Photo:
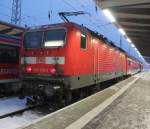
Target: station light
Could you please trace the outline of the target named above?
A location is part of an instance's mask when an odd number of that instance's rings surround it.
[[[126,35],[125,31],[121,28],[118,29],[119,31],[123,36]]]
[[[135,48],[135,46],[132,42],[131,46],[134,48]]]
[[[130,43],[132,42],[129,38],[125,39]]]
[[[103,12],[108,19],[109,19],[112,23],[117,21],[116,20],[114,17],[108,9],[104,9]]]
[[[138,53],[138,50],[135,46],[135,49]]]
[[[115,17],[114,17],[109,9],[104,9],[103,11],[104,15],[110,20],[111,23],[117,22],[116,21]],[[126,39],[130,44],[131,42],[131,45],[135,50],[138,54],[140,58],[141,57],[142,59],[142,56],[138,50],[132,42],[130,38],[127,37]],[[126,32],[121,28],[119,28],[118,30],[124,37],[126,34]]]
[[[142,56],[140,52],[139,51],[138,54],[141,58]]]

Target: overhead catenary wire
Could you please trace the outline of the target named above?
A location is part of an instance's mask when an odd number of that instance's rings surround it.
[[[102,26],[100,25],[102,24],[98,24],[96,23],[100,21],[95,22],[95,17],[94,20],[90,17],[92,16],[91,14],[89,18],[88,16],[90,15],[83,15],[83,17],[85,17],[89,19],[89,23],[87,24],[89,24],[96,27],[97,29],[103,31],[108,34],[108,32],[109,32],[109,35],[113,36],[111,32],[110,34],[110,31],[107,31],[109,29],[105,27],[107,26]],[[74,6],[67,1],[65,0],[62,1],[74,10],[76,11],[80,11],[74,7]],[[79,1],[80,5],[81,5],[81,4]],[[103,27],[105,28],[103,29],[102,27]],[[82,8],[85,10],[83,7]],[[97,30],[96,29],[96,31],[97,31]],[[106,29],[107,29],[107,30],[106,30]]]
[[[109,35],[113,36],[111,32],[106,30],[110,30],[106,27],[109,25],[112,25],[110,22],[102,24],[98,24],[95,22],[93,23],[98,25],[96,26],[101,30],[107,33],[109,33]],[[99,19],[95,17],[94,16],[94,21],[98,21],[96,22],[100,23],[98,22],[103,21]],[[83,1],[79,2],[81,5],[84,10],[85,8],[86,7],[82,4],[80,3]],[[92,14],[89,18],[91,19],[92,16],[93,18]],[[98,12],[99,12],[98,8],[97,11]]]
[[[104,27],[105,29],[103,30],[107,29],[108,25],[111,25],[111,23],[107,23],[103,25],[98,26],[100,27]],[[78,3],[81,3],[83,8],[87,8],[82,4],[84,2],[82,1]],[[94,18],[94,20],[99,21],[101,19]],[[109,35],[111,32],[111,31],[107,31],[110,32]],[[130,45],[130,43],[127,44]],[[123,39],[125,39],[124,37]],[[97,10],[98,12],[98,9]],[[119,35],[119,37],[120,37],[120,36]],[[131,47],[131,49],[132,49],[132,48]],[[128,50],[127,51],[128,53]],[[134,51],[134,50],[133,49],[133,51]]]
[[[94,25],[99,31],[99,28],[102,32],[103,30],[108,34],[109,33],[109,36],[113,36],[111,32],[112,31],[109,31],[109,29],[107,27],[107,26],[112,24],[109,23],[105,24],[101,25],[102,24],[98,25],[95,21],[94,23],[95,19],[98,23],[99,21],[99,19],[95,18],[94,17],[94,22],[92,18],[91,20],[92,14],[90,17],[86,17],[88,16],[86,15],[83,16],[88,18],[90,22],[89,23],[89,24]],[[63,0],[65,4],[66,4],[74,10],[76,11],[80,11],[78,10],[71,4],[67,1],[65,0]],[[79,2],[81,7],[85,10],[85,5],[84,7],[81,3],[81,1]],[[119,39],[118,43],[120,44],[119,41],[120,41],[120,37],[119,35]],[[134,51],[133,49],[132,49],[131,47],[132,51]],[[135,55],[134,55],[135,57],[137,56]],[[98,9],[97,11],[99,11]],[[102,29],[103,28],[105,29]],[[128,42],[128,44],[129,44],[129,43]],[[125,48],[124,47],[124,49],[125,49]],[[128,53],[128,50],[127,51]],[[134,53],[135,52],[133,52],[133,53]],[[108,30],[108,31],[107,31],[107,30]]]

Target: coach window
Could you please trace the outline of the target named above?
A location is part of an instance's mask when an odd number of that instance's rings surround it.
[[[82,32],[81,35],[80,47],[83,49],[86,49],[87,45],[87,36],[85,32]]]
[[[19,52],[17,48],[8,46],[0,45],[0,64],[5,63],[17,63],[19,58]]]

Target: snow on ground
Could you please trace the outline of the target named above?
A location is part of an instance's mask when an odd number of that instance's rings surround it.
[[[16,111],[20,109],[22,109],[26,107],[26,104],[25,99],[21,100],[17,98],[8,98],[10,99],[6,98],[4,99],[0,99],[0,115],[1,115],[11,112]]]
[[[43,114],[39,112],[31,111],[27,111],[22,114],[17,116],[4,118],[5,119],[0,119],[0,129],[15,129],[24,125],[25,124],[27,124],[34,120],[39,118],[43,116]]]
[[[27,111],[23,113],[12,117],[8,117],[3,119],[0,119],[0,129],[15,129],[19,127],[24,125],[25,124],[30,123],[30,122],[43,116],[44,116],[43,112],[41,111],[37,111],[37,110],[35,111]],[[17,98],[2,98],[4,99],[0,99],[0,116],[7,113],[13,112],[18,110],[23,109],[24,109],[26,106],[27,108],[25,99],[21,100]]]

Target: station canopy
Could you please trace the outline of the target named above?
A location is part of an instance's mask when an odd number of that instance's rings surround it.
[[[12,24],[6,22],[0,21],[0,34],[5,34],[15,36],[21,36],[21,35],[25,29],[25,28]]]
[[[131,40],[143,56],[145,56],[150,57],[150,0],[97,0],[97,5],[101,8],[110,10],[110,11],[115,18],[116,19],[116,23],[114,23],[118,25],[122,28],[123,28],[127,35]]]

